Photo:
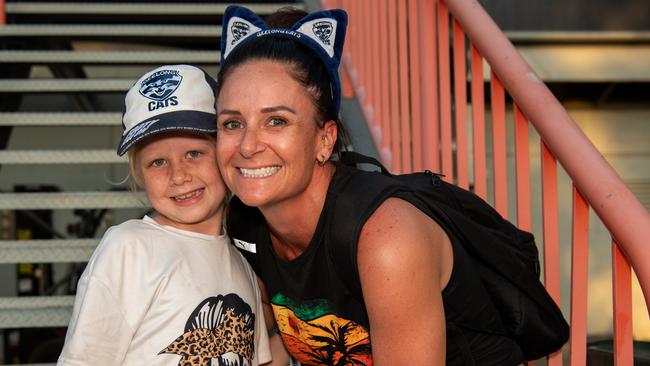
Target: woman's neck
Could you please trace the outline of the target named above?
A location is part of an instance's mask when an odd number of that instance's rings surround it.
[[[309,244],[315,232],[326,198],[330,182],[335,171],[335,166],[331,162],[315,169],[313,178],[305,190],[300,195],[269,207],[259,207],[270,229],[273,247],[277,255],[286,260],[291,260],[302,254]]]

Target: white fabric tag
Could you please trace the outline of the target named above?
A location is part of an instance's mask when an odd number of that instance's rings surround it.
[[[251,243],[241,240],[234,238],[233,239],[235,246],[241,249],[252,253],[256,253],[256,245],[255,243]]]

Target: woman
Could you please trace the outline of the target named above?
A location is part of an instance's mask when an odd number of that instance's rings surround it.
[[[340,88],[337,70],[345,35],[346,14],[340,10],[318,12],[307,15],[303,12],[286,10],[272,16],[268,26],[252,12],[240,7],[229,7],[226,11],[222,36],[222,62],[218,79],[217,120],[218,125],[217,156],[224,181],[236,197],[231,207],[228,230],[235,243],[247,257],[266,288],[276,321],[286,347],[293,357],[305,364],[327,365],[365,364],[394,365],[491,364],[515,364],[522,360],[512,339],[459,331],[452,320],[462,319],[468,324],[494,309],[482,304],[468,312],[452,308],[477,298],[473,286],[479,286],[476,274],[462,264],[466,256],[434,221],[410,204],[397,198],[389,198],[379,205],[365,223],[349,223],[363,226],[358,241],[350,250],[358,269],[362,298],[351,296],[354,285],[339,276],[327,236],[329,219],[337,210],[331,203],[349,170],[331,160],[342,150],[345,133],[339,118]],[[470,278],[468,283],[458,287],[458,281]],[[252,211],[238,202],[257,208]]]

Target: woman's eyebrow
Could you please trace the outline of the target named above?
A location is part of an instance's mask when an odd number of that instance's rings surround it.
[[[280,111],[285,111],[289,112],[293,114],[296,114],[295,110],[287,106],[273,106],[275,107],[270,107],[262,108],[261,111],[263,113],[268,113]]]

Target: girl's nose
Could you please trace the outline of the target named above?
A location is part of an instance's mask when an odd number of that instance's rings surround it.
[[[188,171],[186,167],[182,164],[175,164],[172,166],[171,179],[171,184],[176,185],[181,185],[187,182],[191,181],[191,175]]]

